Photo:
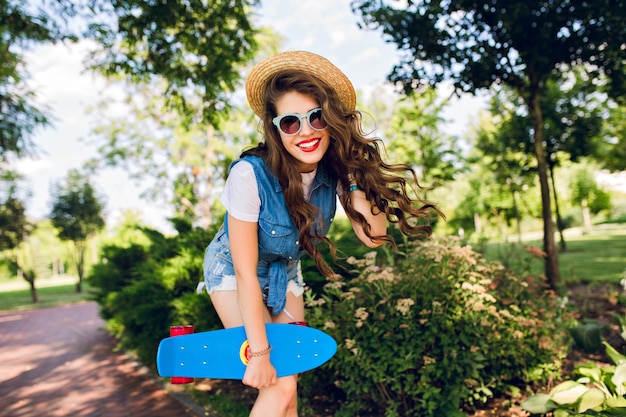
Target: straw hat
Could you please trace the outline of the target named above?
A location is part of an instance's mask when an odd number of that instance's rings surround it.
[[[307,72],[317,77],[334,89],[347,111],[353,111],[356,107],[356,95],[353,85],[344,73],[326,59],[316,54],[304,51],[291,51],[277,54],[260,61],[251,71],[246,80],[246,92],[249,103],[255,114],[262,118],[265,107],[263,100],[263,91],[268,80],[277,73],[286,70],[299,70]]]

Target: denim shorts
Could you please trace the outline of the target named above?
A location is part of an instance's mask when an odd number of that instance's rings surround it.
[[[205,288],[210,295],[215,291],[230,291],[237,290],[237,285],[235,273],[231,255],[229,241],[228,237],[222,227],[206,249],[203,266],[204,280],[198,287],[199,292]],[[299,260],[293,260],[286,263],[287,279],[288,279],[287,292],[292,292],[297,297],[303,294],[305,286],[301,269],[301,265]],[[267,300],[267,295],[269,292],[269,276],[258,275],[259,281],[265,303]],[[259,270],[267,270],[268,261],[259,261],[260,266]]]

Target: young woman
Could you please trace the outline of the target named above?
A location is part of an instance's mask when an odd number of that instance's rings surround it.
[[[356,96],[352,84],[342,72],[322,56],[302,51],[279,53],[262,61],[253,68],[246,81],[247,98],[252,108],[262,121],[264,142],[246,151],[232,164],[221,200],[227,210],[223,225],[207,248],[204,264],[205,285],[224,327],[245,326],[251,354],[242,383],[260,390],[250,416],[297,417],[297,376],[278,378],[270,360],[270,347],[265,330],[265,323],[304,322],[304,285],[299,260],[305,254],[311,255],[324,275],[329,276],[334,273],[317,248],[317,243],[326,242],[334,256],[334,246],[326,237],[335,213],[337,196],[352,224],[355,233],[364,244],[372,248],[393,240],[387,233],[387,222],[396,223],[405,235],[430,235],[430,227],[419,221],[433,212],[439,213],[435,207],[411,196],[411,192],[420,187],[409,165],[389,165],[382,160],[380,141],[366,138],[361,126],[361,115],[356,109]]]

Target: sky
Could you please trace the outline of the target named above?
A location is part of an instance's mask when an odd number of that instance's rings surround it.
[[[27,203],[28,215],[35,219],[47,218],[51,206],[50,195],[51,185],[64,179],[69,169],[81,167],[86,160],[98,156],[95,147],[84,142],[95,124],[94,115],[86,113],[86,108],[95,104],[103,94],[114,94],[102,79],[84,72],[82,62],[86,48],[84,44],[39,47],[27,56],[28,68],[32,77],[31,85],[37,92],[38,100],[50,108],[54,117],[53,126],[38,131],[34,141],[40,153],[36,159],[21,160],[18,167],[28,180],[32,196]],[[397,60],[394,44],[384,43],[381,33],[361,30],[357,25],[357,18],[350,9],[350,0],[264,0],[257,12],[258,25],[270,27],[284,38],[282,50],[307,50],[324,56],[341,69],[351,80],[358,91],[383,82]],[[114,224],[125,210],[139,211],[145,224],[166,231],[171,229],[166,220],[167,212],[155,206],[153,202],[141,200],[139,196],[143,188],[129,180],[122,169],[108,169],[94,179],[98,191],[105,196],[106,216],[108,225]],[[445,129],[454,134],[461,134],[484,105],[482,99],[466,97],[450,105],[445,115],[452,123]]]

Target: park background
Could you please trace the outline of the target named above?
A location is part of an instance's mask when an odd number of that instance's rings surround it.
[[[219,219],[220,208],[214,204],[226,163],[254,139],[254,122],[239,89],[227,97],[233,109],[227,120],[208,119],[223,130],[204,129],[175,122],[177,112],[159,102],[158,84],[124,84],[118,74],[107,79],[84,70],[81,63],[92,44],[83,40],[77,44],[22,44],[26,67],[33,77],[25,80],[36,93],[35,104],[50,108],[51,126],[35,130],[31,138],[39,156],[22,153],[2,165],[24,175],[15,192],[24,203],[29,221],[38,226],[17,246],[4,254],[9,257],[2,279],[11,284],[30,278],[34,286],[45,287],[53,275],[85,276],[90,295],[100,302],[111,329],[128,349],[149,362],[151,345],[162,334],[163,322],[195,318],[198,301],[190,299],[191,287],[197,282],[202,249]],[[443,254],[454,258],[461,247],[468,265],[483,264],[482,255],[512,270],[513,277],[494,268],[486,279],[494,282],[506,275],[509,281],[542,279],[541,200],[530,150],[505,141],[515,132],[514,142],[523,143],[533,137],[522,104],[507,88],[480,91],[477,98],[464,94],[459,98],[451,97],[451,85],[443,83],[437,91],[425,90],[405,100],[383,81],[399,58],[391,44],[382,41],[380,32],[359,30],[349,2],[308,2],[288,3],[267,1],[254,10],[254,24],[273,28],[260,36],[263,55],[274,49],[306,49],[328,57],[347,73],[359,91],[361,108],[376,121],[377,134],[385,139],[392,159],[414,162],[423,182],[432,187],[427,196],[440,204],[449,218],[435,226],[438,262],[429,275],[423,272],[420,278],[440,283]],[[618,97],[609,98],[603,77],[589,92],[589,79],[574,66],[552,85],[553,105],[563,111],[552,120],[561,130],[562,148],[549,151],[555,159],[553,191],[560,203],[554,236],[560,246],[562,284],[546,286],[563,298],[571,285],[608,285],[607,297],[620,307],[620,281],[624,276],[624,234],[625,193],[619,156],[623,149],[623,104]],[[146,321],[133,332],[131,324],[108,297],[129,297],[144,285],[155,284],[140,264],[155,262],[160,255],[171,270],[170,257],[184,264],[180,269],[156,273],[171,298],[152,307],[166,312],[153,333],[146,335]],[[63,230],[60,202],[74,194],[76,186],[85,187],[103,218],[84,239],[69,235],[59,242],[55,226]],[[406,276],[414,273],[420,254],[408,258],[413,243],[406,241],[399,251],[379,250],[375,266],[396,268],[392,275],[399,277],[395,289],[427,288],[428,284]],[[504,388],[497,383],[480,379],[460,390],[470,399],[463,407],[479,406]],[[362,262],[373,262],[362,249],[353,246],[340,222],[333,232],[347,254],[364,258],[346,281],[372,272]],[[597,126],[597,131],[585,131],[582,138],[601,144],[598,154],[567,146],[567,139],[579,134],[567,126]],[[353,305],[354,311],[326,311],[312,299],[314,317],[331,317],[340,313],[365,321],[363,305]],[[209,159],[200,164],[205,149],[195,146],[208,136],[217,144],[217,165]],[[174,253],[161,253],[146,261],[135,245],[157,248],[179,247]],[[117,281],[112,278],[113,259],[120,254],[132,257]],[[326,291],[313,275],[309,281],[319,297],[341,296]],[[132,153],[133,147],[148,143],[160,153]],[[371,407],[381,399],[364,398],[351,406]],[[127,147],[116,154],[112,139],[127,140]],[[80,271],[76,270],[75,248],[84,249]],[[166,235],[147,230],[132,232],[137,225],[150,225]],[[607,145],[618,162],[607,167]],[[466,277],[456,270],[452,284],[460,284]],[[540,302],[549,292],[525,295]],[[518,341],[523,345],[538,334],[530,332]],[[546,350],[558,357],[563,352],[553,346]],[[180,202],[197,198],[193,208]],[[157,155],[148,165],[141,157]],[[533,359],[544,364],[547,359],[537,354]],[[406,298],[397,298],[398,306],[406,306]],[[426,395],[419,388],[411,399]],[[562,311],[563,325],[572,326]],[[387,410],[398,410],[400,406],[394,402]],[[347,391],[357,388],[344,380]],[[349,355],[337,364],[350,364]],[[418,362],[433,359],[426,353]],[[434,301],[445,299],[446,294],[439,294]],[[413,302],[425,298],[415,294]],[[204,322],[206,329],[217,324]],[[430,261],[422,258],[422,267]]]

